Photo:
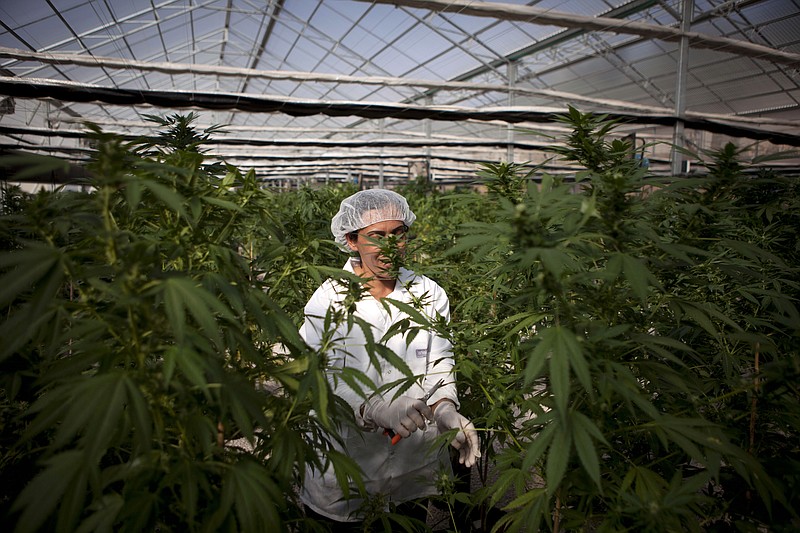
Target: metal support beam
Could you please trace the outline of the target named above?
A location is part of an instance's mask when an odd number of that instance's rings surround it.
[[[674,127],[673,145],[671,161],[673,175],[680,175],[683,171],[683,156],[679,150],[685,146],[684,126],[686,102],[686,89],[688,74],[689,48],[689,40],[685,33],[690,31],[694,7],[694,0],[682,0],[681,31],[684,35],[679,42],[678,59],[676,74],[676,82],[674,102],[675,106],[675,116],[677,120]]]
[[[383,150],[383,146],[380,149],[380,157],[379,174],[378,187],[382,189],[384,188],[384,167]],[[385,134],[384,127],[385,129],[385,118],[381,118],[379,121],[380,138],[384,138]]]
[[[431,174],[431,149],[428,145],[426,148],[426,163],[425,168],[426,176],[426,180],[430,181],[432,177]],[[431,139],[432,135],[432,123],[430,118],[426,118],[422,120],[426,139]],[[433,97],[430,93],[425,96],[425,105],[428,106],[432,105],[433,101]]]
[[[518,70],[518,66],[516,61],[510,61],[507,66],[507,76],[509,88],[508,95],[508,103],[509,107],[513,107],[515,104],[515,97],[513,89],[516,83]],[[506,127],[507,131],[507,163],[510,164],[514,162],[514,154],[515,126],[509,123]]]

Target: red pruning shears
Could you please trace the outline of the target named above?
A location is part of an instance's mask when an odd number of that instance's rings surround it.
[[[444,379],[441,379],[433,385],[420,399],[422,401],[427,404],[427,403],[430,398],[444,383]],[[392,445],[396,444],[402,439],[401,435],[395,433],[392,429],[384,428],[384,435],[390,436]]]

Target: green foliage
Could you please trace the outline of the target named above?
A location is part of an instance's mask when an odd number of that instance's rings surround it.
[[[709,155],[710,175],[702,180],[659,184],[634,162],[626,143],[604,141],[609,125],[588,120],[602,131],[588,129],[591,143],[572,137],[576,147],[589,147],[562,155],[595,170],[579,173],[583,191],[545,175],[540,185],[530,183],[531,170],[518,165],[484,165],[479,175],[490,189],[487,196],[464,193],[445,195],[417,188],[404,191],[417,212],[412,261],[446,287],[454,305],[453,324],[463,409],[482,429],[485,459],[480,474],[487,488],[470,498],[483,512],[514,494],[505,520],[512,528],[537,522],[543,527],[577,529],[587,524],[610,529],[722,528],[726,523],[791,525],[797,496],[796,399],[797,350],[796,281],[797,248],[790,229],[796,226],[797,188],[790,182],[766,175],[746,179],[731,147]],[[501,472],[498,481],[489,484],[489,462]],[[749,289],[741,273],[755,273]],[[659,189],[646,195],[642,185]]]
[[[428,323],[416,309],[425,302],[403,307],[410,317],[386,335],[432,328],[452,336],[462,411],[479,429],[483,454],[477,469],[480,490],[442,476],[440,498],[456,531],[480,519],[480,530],[713,531],[796,530],[800,505],[800,379],[798,184],[765,171],[754,173],[733,144],[701,154],[707,175],[659,181],[638,164],[629,143],[611,139],[615,123],[571,108],[561,119],[573,130],[553,155],[582,167],[572,183],[521,164],[481,164],[476,175],[487,192],[437,192],[422,178],[401,190],[418,216],[400,261],[440,282],[451,298],[452,321]],[[345,309],[362,294],[361,280],[338,269],[347,258],[330,239],[329,222],[351,185],[276,193],[260,188],[254,176],[220,162],[208,162],[200,149],[218,129],[196,132],[192,116],[151,117],[165,129],[158,137],[127,143],[92,126],[98,154],[91,166],[91,192],[22,193],[5,188],[0,219],[0,339],[0,429],[3,515],[19,530],[313,530],[294,494],[306,468],[320,468],[317,451],[322,450],[345,490],[363,489],[355,464],[329,448],[337,423],[347,423],[351,412],[332,396],[325,374],[325,343],[336,343],[336,327],[359,322],[345,310],[326,316],[330,332],[319,352],[308,349],[297,334],[306,300],[324,279],[335,276],[347,289]],[[376,527],[409,529],[418,525],[396,514],[383,514],[381,497],[368,499]],[[365,393],[375,386],[364,375],[345,368],[333,377]],[[372,364],[401,363],[375,339],[370,339]],[[381,244],[389,256],[398,252],[392,238]],[[58,164],[35,160],[28,171]]]
[[[706,155],[707,177],[659,183],[637,164],[627,142],[606,140],[614,125],[610,121],[572,109],[562,119],[574,129],[557,154],[584,167],[577,187],[544,174],[538,184],[529,180],[532,170],[512,165],[485,165],[481,172],[490,192],[479,200],[456,196],[436,204],[460,203],[472,218],[460,225],[460,235],[447,254],[447,274],[442,280],[454,304],[453,329],[464,412],[482,431],[484,489],[474,495],[473,504],[485,510],[506,501],[506,515],[495,527],[513,530],[716,530],[730,527],[788,529],[796,527],[798,500],[797,372],[800,367],[798,297],[797,184],[765,173],[750,177],[732,144]],[[489,483],[490,463],[500,477]],[[435,225],[449,225],[437,215]]]
[[[219,163],[207,164],[198,147],[209,138],[193,131],[191,116],[164,119],[165,132],[157,139],[126,143],[91,126],[98,153],[91,165],[91,192],[43,192],[31,198],[14,198],[0,220],[4,249],[0,255],[0,303],[5,311],[1,325],[3,480],[2,506],[7,525],[16,523],[15,531],[60,530],[265,531],[303,516],[293,491],[305,468],[320,466],[316,450],[330,447],[322,432],[339,408],[329,399],[319,355],[309,350],[299,337],[292,310],[285,310],[278,288],[296,290],[306,278],[296,275],[293,286],[282,286],[289,260],[281,252],[289,247],[283,236],[287,216],[314,218],[317,214],[273,211],[274,195],[260,188],[253,175]],[[337,468],[358,480],[358,474],[344,457],[332,456]]]

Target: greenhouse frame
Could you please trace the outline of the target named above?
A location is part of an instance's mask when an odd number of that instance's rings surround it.
[[[309,533],[332,532],[565,533],[790,533],[800,526],[800,0],[0,0],[0,520],[12,533]]]
[[[402,182],[423,174],[443,183],[470,181],[476,161],[547,162],[540,148],[554,143],[564,128],[552,119],[571,105],[583,111],[619,117],[624,124],[617,133],[631,136],[655,173],[677,175],[692,171],[692,158],[674,150],[675,145],[694,150],[718,147],[731,139],[761,155],[797,146],[800,116],[800,11],[796,0],[664,1],[482,2],[467,0],[270,1],[266,2],[210,1],[8,1],[0,9],[0,60],[2,64],[0,132],[2,149],[61,155],[77,163],[88,157],[83,125],[87,121],[123,135],[137,136],[153,130],[143,116],[197,110],[201,125],[225,125],[211,153],[239,167],[254,168],[265,182],[291,183],[359,180]],[[550,172],[571,172],[548,161]],[[796,170],[798,160],[786,160],[785,166]]]

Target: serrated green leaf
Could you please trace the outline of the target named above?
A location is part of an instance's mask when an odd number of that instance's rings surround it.
[[[507,511],[519,508],[523,508],[533,504],[536,500],[548,497],[545,489],[535,488],[527,491],[506,504],[502,509]]]
[[[357,490],[361,491],[365,490],[361,468],[358,465],[352,458],[331,448],[326,455],[333,469],[338,485],[343,490],[345,498],[349,496],[351,491],[350,487],[355,486]]]
[[[574,262],[570,256],[561,250],[554,248],[538,248],[537,253],[538,257],[541,261],[545,269],[558,278],[567,270],[574,269]]]
[[[594,434],[599,432],[592,422],[583,417],[575,416],[581,413],[573,413],[571,419],[572,435],[578,457],[585,470],[602,494],[603,489],[600,477],[600,470],[598,454],[593,444],[590,430],[585,426],[590,425],[595,429]]]
[[[526,330],[548,316],[544,313],[535,313],[523,312],[521,313],[517,313],[503,320],[497,327],[502,331],[507,331],[505,338],[508,339],[512,337],[522,330]]]
[[[242,208],[238,205],[230,201],[215,197],[211,196],[202,196],[201,199],[202,201],[221,208],[232,211],[242,212]]]
[[[492,494],[488,502],[490,506],[496,505],[501,499],[505,498],[511,487],[513,486],[518,489],[524,486],[526,475],[523,471],[517,468],[505,468],[498,471],[498,477],[490,486]]]
[[[758,263],[769,261],[781,268],[785,269],[789,267],[780,257],[761,247],[752,243],[739,240],[729,239],[723,239],[719,242],[722,246],[734,250],[744,257]]]
[[[576,334],[572,331],[561,326],[554,327],[555,339],[553,345],[554,350],[566,354],[571,368],[586,391],[592,398],[593,392],[589,366],[583,352],[583,348]]]
[[[97,375],[86,381],[75,391],[76,399],[71,407],[71,411],[81,408],[81,404],[77,401],[82,395],[85,399],[87,404],[93,407],[88,410],[92,420],[90,427],[82,430],[86,456],[99,461],[111,443],[119,437],[120,430],[131,429],[123,423],[122,418],[128,399],[126,392],[131,379],[122,372],[109,372],[111,373]],[[68,414],[64,421],[64,425],[68,424],[71,418]]]
[[[203,477],[200,470],[195,462],[186,460],[180,463],[176,469],[175,475],[177,479],[176,485],[181,486],[180,499],[185,509],[190,523],[195,521],[198,511],[198,505],[200,490],[202,487],[201,481]]]
[[[683,313],[712,336],[718,336],[720,332],[710,319],[708,314],[693,304],[688,302],[682,302],[680,306]]]
[[[85,520],[84,519],[74,533],[88,533],[114,531],[114,525],[120,522],[120,516],[127,503],[120,494],[106,494],[95,501],[93,506],[87,510],[91,513]]]
[[[630,285],[634,293],[643,304],[647,299],[650,285],[658,285],[658,282],[641,259],[633,257],[627,254],[621,254],[622,260],[622,270],[623,274]]]
[[[21,442],[26,442],[36,436],[57,427],[62,418],[69,407],[69,401],[70,397],[66,386],[52,389],[48,394],[44,394],[37,398],[28,411],[27,415],[35,415],[33,419],[28,425],[22,435]]]
[[[186,318],[183,299],[180,288],[177,284],[172,283],[168,280],[163,285],[165,309],[169,323],[175,337],[179,342],[184,338],[186,329]]]
[[[377,390],[377,385],[363,372],[357,369],[350,367],[343,367],[334,375],[334,379],[340,379],[346,383],[348,387],[362,398],[366,400],[368,397],[370,392]]]
[[[561,350],[557,350],[554,346],[549,359],[549,377],[556,409],[561,420],[565,422],[571,389],[570,380],[570,366],[568,354]],[[558,333],[550,333],[549,336],[555,337]]]
[[[552,496],[558,488],[566,472],[567,467],[572,449],[572,433],[562,425],[559,425],[556,431],[551,445],[548,450],[545,471],[545,479],[547,492],[548,496]]]
[[[598,273],[598,277],[607,281],[612,281],[617,279],[622,272],[623,268],[623,258],[622,254],[616,253],[610,257],[606,263],[605,268]]]
[[[43,281],[52,278],[57,278],[54,283],[51,279],[47,286],[51,288],[55,282],[56,286],[63,278],[63,272],[59,266],[61,255],[57,249],[43,245],[33,244],[24,250],[0,254],[0,266],[11,270],[0,278],[0,306],[5,306],[11,303],[22,294],[33,289]],[[48,299],[53,296],[49,294],[43,296]]]
[[[132,379],[127,379],[123,381],[126,388],[127,407],[130,413],[130,417],[133,424],[132,430],[134,441],[136,444],[136,453],[145,454],[150,450],[151,444],[153,425],[150,411],[148,403],[138,385]]]
[[[164,352],[165,363],[165,367],[178,370],[194,385],[202,390],[206,391],[208,383],[205,376],[205,365],[201,356],[187,345],[182,344],[180,345],[171,346]]]
[[[128,179],[125,185],[125,196],[129,212],[132,213],[138,209],[142,194],[140,180],[137,178]]]
[[[186,308],[199,326],[202,333],[208,336],[218,346],[223,345],[218,323],[215,318],[214,313],[230,320],[235,320],[229,309],[217,298],[211,294],[201,285],[187,278],[174,277],[164,280],[162,290],[164,291],[165,307],[170,324],[177,338],[182,339],[185,333],[186,319]]]
[[[73,490],[73,485],[78,485],[74,490],[79,490],[83,487],[77,482],[86,472],[82,454],[79,450],[70,450],[56,455],[44,461],[43,470],[34,477],[25,487],[13,505],[12,510],[21,512],[16,524],[15,533],[37,533],[46,519],[54,515],[58,505],[69,491]]]
[[[429,317],[424,314],[418,309],[408,303],[386,297],[381,300],[381,301],[386,308],[390,308],[390,306],[396,307],[399,311],[408,315],[413,322],[422,327],[429,326],[431,322]]]
[[[528,354],[525,364],[525,385],[530,385],[540,374],[545,365],[552,357],[552,335],[548,332],[549,328],[538,334],[536,338],[537,342],[532,351]]]
[[[142,187],[150,190],[154,196],[175,212],[182,216],[186,216],[184,205],[187,199],[173,189],[151,179],[142,179],[141,182]]]
[[[481,257],[486,254],[479,251],[484,250],[487,245],[493,245],[497,243],[497,233],[491,229],[487,229],[487,233],[483,234],[475,234],[469,235],[459,238],[457,244],[453,246],[445,252],[444,257],[447,257],[468,251],[474,253],[477,258]]]
[[[315,372],[314,374],[316,378],[316,397],[318,413],[322,420],[323,424],[327,424],[328,420],[328,406],[329,402],[328,393],[328,384],[324,373],[320,372]]]
[[[522,465],[523,470],[528,471],[534,468],[535,464],[548,448],[551,444],[556,432],[557,423],[551,422],[545,426],[543,430],[537,434],[525,452]]]
[[[251,460],[244,459],[236,462],[228,467],[222,484],[221,499],[221,509],[234,509],[238,525],[237,530],[246,531],[264,531],[274,528],[281,529],[281,521],[277,507],[283,503],[283,495],[268,474],[267,469]]]
[[[633,489],[633,491],[640,500],[645,501],[660,501],[664,492],[668,489],[668,483],[662,477],[648,468],[641,466],[634,466],[627,472],[622,485],[623,490]]]
[[[577,412],[573,412],[573,422],[581,425],[586,432],[592,437],[606,446],[610,448],[611,445],[596,424],[584,414],[576,411]]]

